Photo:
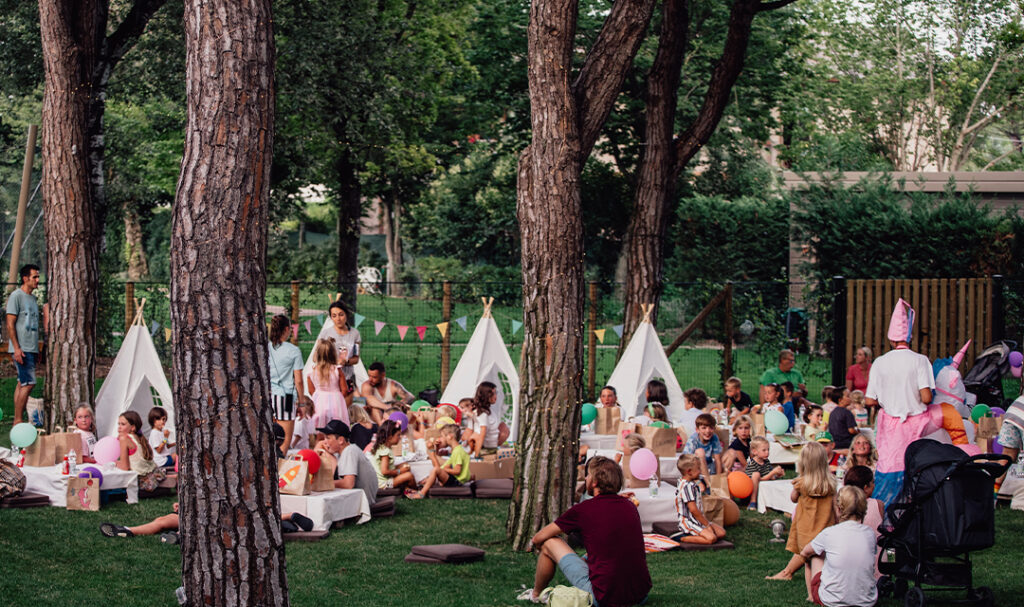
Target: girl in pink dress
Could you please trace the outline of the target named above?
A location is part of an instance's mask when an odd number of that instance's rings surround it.
[[[313,369],[307,379],[308,391],[314,403],[315,411],[313,418],[315,427],[322,427],[331,420],[337,419],[349,424],[347,407],[340,383],[340,368],[338,364],[337,350],[334,340],[330,338],[323,338],[317,340],[313,354]]]

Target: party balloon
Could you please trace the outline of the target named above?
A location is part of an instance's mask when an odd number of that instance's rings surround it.
[[[14,425],[10,432],[10,439],[13,445],[22,448],[27,448],[35,442],[37,435],[36,427],[29,423],[25,422]]]
[[[581,425],[587,425],[593,422],[597,416],[597,409],[592,403],[584,403],[581,408]]]
[[[295,456],[296,459],[306,461],[308,466],[308,472],[311,474],[316,474],[320,468],[321,462],[319,455],[315,451],[308,449],[301,449]]]
[[[99,469],[93,466],[88,466],[80,469],[80,473],[78,475],[79,478],[94,478],[98,480],[98,484],[101,488],[103,480],[103,476]]]
[[[651,427],[666,429],[670,429],[671,425],[667,422],[661,421],[655,421],[650,424]]]
[[[767,412],[764,417],[766,429],[773,434],[783,434],[787,432],[789,428],[789,423],[784,413],[773,410]]]
[[[961,444],[956,445],[969,456],[981,455],[982,451],[976,444],[971,443]]]
[[[753,484],[752,479],[743,472],[738,470],[729,473],[727,477],[727,482],[730,494],[733,498],[744,499],[750,496],[753,490]]]
[[[422,400],[417,400],[412,403],[411,408],[414,411],[418,411],[425,408],[430,408],[430,404],[426,401],[421,399]]]
[[[1003,447],[997,440],[992,442],[992,453],[998,454],[1002,454],[1003,452]]]
[[[740,516],[740,510],[736,503],[731,500],[723,500],[723,526],[731,526],[739,522]]]
[[[406,431],[408,426],[408,418],[405,414],[400,411],[395,411],[390,414],[388,419],[396,421],[400,424],[402,431]]]
[[[971,411],[971,418],[973,422],[978,423],[981,417],[985,417],[990,415],[991,411],[990,406],[983,404],[977,404]]]
[[[1000,417],[1004,415],[1006,413],[1004,409],[1000,407],[992,407],[990,411],[992,415],[996,417]]]
[[[1024,355],[1019,351],[1013,351],[1008,355],[1008,360],[1011,367],[1016,367],[1020,368],[1024,363]]]
[[[1020,378],[1022,374],[1022,370],[1024,370],[1024,367],[1020,366],[1012,366],[1011,369],[1011,376],[1015,378]]]
[[[448,416],[444,416],[436,420],[435,425],[435,429],[440,429],[447,425],[456,424],[458,423],[455,420]]]
[[[120,443],[116,437],[112,436],[108,436],[100,439],[94,446],[93,451],[93,456],[97,463],[103,465],[117,461],[120,455],[121,450]]]
[[[3,417],[3,410],[4,409],[0,408],[0,421],[2,421]]]
[[[631,456],[629,465],[630,471],[634,478],[641,480],[646,480],[654,477],[658,469],[659,463],[657,458],[651,450],[646,448],[642,448],[633,452]]]

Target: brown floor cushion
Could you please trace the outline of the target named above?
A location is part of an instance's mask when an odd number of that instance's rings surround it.
[[[677,521],[662,521],[660,522],[656,522],[652,524],[652,532],[655,533],[667,536],[671,536],[674,534],[679,532],[679,525]]]
[[[513,486],[513,479],[480,479],[475,482],[475,494],[477,498],[508,499],[512,498]]]
[[[297,541],[312,542],[321,540],[329,537],[329,530],[324,530],[320,531],[311,531],[307,532],[303,531],[284,533],[282,534],[285,541]]]
[[[396,498],[392,496],[386,497],[380,497],[378,494],[378,498],[374,505],[370,509],[372,518],[381,518],[394,516],[396,512]]]
[[[724,539],[712,544],[706,544],[680,543],[679,550],[690,551],[711,551],[725,549],[734,549],[735,547],[733,543]]]
[[[10,496],[0,499],[0,508],[28,508],[45,506],[49,506],[49,497],[43,494],[27,492],[24,492],[16,496]]]
[[[435,558],[418,555],[414,553],[409,553],[404,557],[404,561],[408,563],[422,563],[435,564],[444,563],[444,561]]]
[[[436,498],[468,499],[474,497],[474,481],[471,481],[459,487],[444,487],[436,486],[431,488],[429,492],[429,497]]]
[[[437,545],[425,545],[413,546],[411,550],[412,554],[420,556],[439,560],[448,563],[461,563],[477,561],[484,559],[485,551],[481,549],[461,544],[441,544]]]
[[[378,488],[377,493],[377,498],[379,499],[383,497],[394,496],[402,496],[402,490],[398,488],[390,487],[392,488]]]

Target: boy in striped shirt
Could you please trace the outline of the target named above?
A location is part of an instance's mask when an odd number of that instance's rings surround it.
[[[702,493],[702,487],[699,480],[701,458],[694,454],[682,454],[677,462],[677,468],[681,475],[675,498],[675,502],[680,531],[671,538],[681,542],[700,544],[713,544],[725,536],[726,532],[722,527],[709,521],[703,512]]]

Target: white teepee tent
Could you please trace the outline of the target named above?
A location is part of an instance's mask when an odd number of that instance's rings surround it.
[[[95,400],[95,420],[98,438],[117,435],[117,419],[124,411],[133,410],[139,414],[144,425],[148,426],[148,414],[152,407],[159,406],[166,410],[168,419],[166,427],[174,429],[174,411],[172,393],[148,329],[145,325],[142,314],[145,303],[144,299],[138,304],[135,317],[106,378],[101,385]]]
[[[490,312],[493,298],[484,299],[484,311],[441,397],[440,402],[457,404],[460,399],[473,397],[479,384],[484,381],[489,381],[497,386],[497,400],[494,406],[494,413],[511,428],[511,437],[514,441],[518,435],[518,400],[520,384],[517,368],[512,361],[496,323]]]
[[[624,419],[634,415],[639,415],[646,404],[645,393],[647,383],[653,379],[659,379],[666,384],[669,400],[668,414],[670,420],[676,420],[680,418],[684,409],[684,395],[650,319],[650,313],[654,306],[644,306],[644,319],[635,331],[630,341],[607,383],[615,388]]]

